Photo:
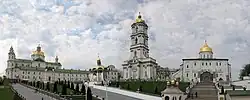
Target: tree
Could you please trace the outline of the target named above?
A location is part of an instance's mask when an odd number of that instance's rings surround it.
[[[234,85],[232,86],[233,90],[235,90],[235,86]]]
[[[54,83],[53,92],[57,93],[57,82]]]
[[[68,81],[67,87],[70,88],[70,82]]]
[[[77,91],[75,92],[79,92],[79,84],[77,82],[76,86],[75,90]]]
[[[250,73],[250,64],[246,64],[243,68],[244,69],[241,69],[240,74],[240,78],[242,81],[244,76],[248,76]]]
[[[50,83],[48,82],[47,81],[46,88],[49,92],[50,90]]]
[[[81,92],[84,96],[86,93],[86,91],[85,86],[86,85],[82,84]]]
[[[71,89],[74,90],[74,84],[75,83],[71,82]]]
[[[63,85],[61,93],[62,91],[62,95],[67,95],[67,86],[68,85],[64,84]]]
[[[90,88],[88,86],[87,91],[87,100],[92,100],[92,93]]]
[[[130,87],[128,83],[127,88],[129,91],[130,89]]]
[[[157,94],[158,93],[158,89],[156,85],[154,92],[154,94]]]
[[[224,86],[222,86],[221,89],[221,94],[224,94]]]

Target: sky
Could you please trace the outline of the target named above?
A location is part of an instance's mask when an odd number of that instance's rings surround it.
[[[64,68],[83,69],[88,69],[95,66],[98,52],[104,65],[114,65],[118,68],[122,68],[121,65],[123,61],[128,59],[130,42],[131,26],[139,11],[149,27],[148,33],[149,37],[150,56],[156,59],[159,64],[163,67],[175,68],[179,68],[183,58],[193,58],[198,57],[199,48],[204,44],[205,39],[209,46],[213,48],[214,57],[219,58],[228,58],[232,66],[233,79],[237,79],[239,72],[243,65],[249,63],[250,59],[250,0],[0,0],[0,74],[4,74],[10,46],[14,48],[17,58],[21,58],[30,59],[31,52],[40,44],[46,56],[46,61],[53,61],[57,55]]]

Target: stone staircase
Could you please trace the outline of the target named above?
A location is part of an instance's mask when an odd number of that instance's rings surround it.
[[[218,95],[217,93],[218,91],[215,86],[214,83],[210,82],[201,82],[203,83],[199,83],[193,87],[190,91],[190,94],[193,94],[193,98],[190,96],[191,97],[186,100],[218,100]],[[197,97],[196,99],[195,94],[197,91]]]

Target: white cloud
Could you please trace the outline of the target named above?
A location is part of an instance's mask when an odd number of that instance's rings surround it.
[[[249,62],[250,56],[245,56],[250,54],[249,50],[250,26],[250,1],[242,0],[165,0],[148,0],[141,4],[139,0],[75,0],[39,0],[40,2],[33,0],[2,0],[0,3],[0,42],[1,46],[0,51],[0,75],[6,67],[7,54],[10,46],[13,45],[18,57],[25,58],[29,58],[31,51],[35,49],[40,41],[46,54],[46,60],[53,61],[56,54],[65,68],[80,68],[84,69],[94,67],[97,54],[99,52],[104,64],[113,64],[120,68],[122,62],[128,58],[130,26],[138,12],[142,12],[143,17],[149,25],[150,44],[150,55],[156,58],[160,65],[165,67],[178,68],[182,58],[197,57],[198,51],[204,40],[207,40],[209,44],[213,49],[216,57],[229,58],[234,70],[233,75],[235,79],[238,75],[236,70],[240,69],[242,65]]]

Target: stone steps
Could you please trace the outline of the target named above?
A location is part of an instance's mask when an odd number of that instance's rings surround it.
[[[190,93],[193,94],[193,98],[191,98],[191,97],[186,100],[218,100],[217,94],[217,90],[213,83],[199,83],[190,90]],[[196,99],[195,97],[195,93],[197,92],[198,97]]]

